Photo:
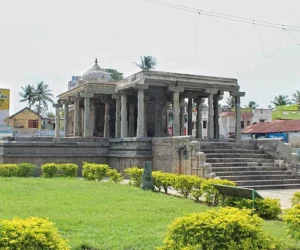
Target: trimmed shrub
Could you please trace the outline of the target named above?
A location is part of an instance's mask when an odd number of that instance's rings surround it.
[[[217,205],[223,203],[229,202],[225,200],[231,199],[233,198],[226,196],[225,196],[220,193],[213,185],[214,184],[226,185],[231,186],[236,186],[236,183],[233,182],[228,180],[214,179],[207,179],[209,180],[204,180],[201,184],[201,188],[204,196],[205,198],[205,202],[211,205]]]
[[[3,177],[13,177],[18,176],[18,174],[19,168],[17,164],[0,164],[0,176]]]
[[[300,240],[300,204],[296,204],[298,205],[294,205],[291,209],[287,209],[284,214],[283,216],[283,220],[287,228],[288,234],[290,235],[297,240]]]
[[[195,200],[199,202],[201,197],[202,197],[203,193],[203,191],[201,187],[201,185],[204,180],[203,178],[198,177],[198,178],[194,180],[194,183],[193,188],[191,192],[191,194]]]
[[[42,177],[48,178],[52,178],[57,177],[59,169],[59,167],[57,163],[46,163],[41,166],[42,172]]]
[[[166,237],[164,241],[164,246],[159,250],[171,250],[188,249],[192,250],[201,249],[235,250],[264,249],[275,249],[277,243],[268,235],[262,230],[262,220],[256,215],[251,215],[251,210],[246,209],[240,210],[236,208],[226,207],[219,210],[213,209],[207,211],[203,213],[196,213],[175,219],[171,225],[168,228]]]
[[[84,178],[84,179],[91,180],[96,180],[100,181],[106,176],[109,169],[109,166],[106,164],[99,164],[84,162],[83,165],[83,169],[82,174]]]
[[[120,183],[123,179],[122,175],[120,174],[122,173],[118,173],[116,169],[108,169],[107,174],[108,178],[109,176],[109,181],[117,183]]]
[[[67,244],[67,243],[60,235],[52,222],[40,218],[30,217],[32,218],[22,219],[16,218],[12,220],[0,220],[0,249],[29,249],[33,250],[48,249],[67,250],[70,249]]]
[[[152,172],[153,180],[153,184],[155,188],[159,191],[161,191],[162,188],[167,195],[168,192],[168,188],[170,188],[175,185],[175,181],[177,176],[177,174],[166,173],[159,171],[154,171]]]
[[[32,177],[34,175],[34,171],[36,167],[36,165],[31,163],[19,163],[18,166],[19,170],[18,168],[18,177]]]
[[[140,187],[142,183],[142,179],[143,169],[141,169],[136,167],[132,167],[124,170],[125,174],[130,178],[130,180],[129,184],[138,187]]]
[[[77,177],[77,173],[78,165],[70,163],[63,163],[58,165],[58,171],[57,175],[60,177]]]
[[[294,206],[300,204],[300,192],[298,191],[299,192],[295,192],[292,197],[291,200],[292,206]]]
[[[185,197],[186,198],[188,197],[195,185],[195,184],[200,182],[201,178],[197,176],[193,175],[177,175],[175,179],[175,182],[174,187],[178,193],[179,193]]]

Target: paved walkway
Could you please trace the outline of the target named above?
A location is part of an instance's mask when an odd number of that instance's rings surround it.
[[[257,192],[263,196],[265,198],[279,198],[281,203],[281,207],[282,209],[286,209],[291,207],[291,198],[296,191],[300,192],[300,189],[274,189],[272,190],[257,190]]]

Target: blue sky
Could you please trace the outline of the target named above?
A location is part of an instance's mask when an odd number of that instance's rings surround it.
[[[260,108],[267,108],[276,95],[283,94],[291,96],[296,90],[300,90],[299,79],[299,70],[300,48],[287,32],[277,29],[258,27],[260,38],[254,25],[233,22],[195,14],[148,3],[141,0],[111,0],[61,1],[53,0],[47,2],[43,1],[30,0],[26,1],[4,1],[1,5],[2,12],[0,16],[0,88],[11,88],[11,114],[23,108],[25,104],[19,102],[18,93],[22,86],[43,81],[49,85],[55,96],[67,90],[67,84],[72,75],[79,75],[93,66],[96,56],[101,67],[118,69],[127,76],[139,70],[132,62],[139,61],[139,55],[153,55],[158,61],[157,70],[237,78],[242,90],[246,92],[246,97],[241,99],[243,105],[252,100],[256,101]],[[195,8],[271,22],[300,26],[300,17],[298,12],[300,5],[296,0],[276,1],[244,1],[230,0],[226,1],[206,0],[197,1],[165,0],[170,3],[184,5]],[[266,55],[272,55],[277,51],[276,56],[266,59],[263,54],[263,49]],[[293,32],[294,36],[300,41],[300,32]],[[196,39],[198,45],[195,53]],[[198,18],[198,30],[196,30]],[[236,32],[248,31],[243,33]]]

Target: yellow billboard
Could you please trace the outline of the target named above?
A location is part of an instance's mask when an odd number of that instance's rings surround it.
[[[10,97],[10,90],[8,89],[0,89],[0,133],[2,129],[2,128],[8,126],[9,111]]]
[[[9,110],[10,92],[10,90],[8,89],[0,89],[0,110]]]

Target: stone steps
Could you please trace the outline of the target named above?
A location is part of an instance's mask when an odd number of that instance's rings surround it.
[[[269,185],[271,184],[265,184],[265,185],[263,184],[251,186],[247,186],[247,188],[249,188],[257,190],[264,190],[281,189],[300,189],[300,184],[296,183],[294,184],[275,184]]]
[[[240,143],[228,145],[223,143],[223,144],[214,143],[210,144],[202,144],[201,142],[200,146],[201,150],[204,149],[241,149],[254,150],[258,149],[253,145],[239,144]]]
[[[207,160],[213,158],[270,158],[269,155],[265,154],[246,153],[222,153],[224,154],[218,153],[206,153],[205,155]]]
[[[256,176],[273,175],[281,175],[285,174],[289,175],[290,174],[286,172],[286,169],[282,170],[277,170],[279,168],[276,168],[276,170],[262,170],[257,171],[251,170],[232,172],[234,171],[226,171],[220,172],[214,171],[217,175],[218,176],[223,179],[226,179],[226,176],[234,176],[245,177],[249,175]]]
[[[200,151],[204,152],[206,154],[214,153],[219,154],[236,153],[235,154],[245,153],[246,154],[263,154],[261,150],[255,150],[239,149],[202,149],[202,147]]]
[[[240,161],[242,162],[227,162],[211,163],[211,164],[213,168],[224,167],[235,167],[233,166],[254,167],[252,166],[256,167],[260,164],[254,161],[250,162],[249,161],[245,162]],[[274,163],[263,163],[259,165],[261,165],[267,167],[269,167],[278,166]],[[209,161],[206,162],[210,163]]]
[[[268,185],[288,184],[299,184],[300,186],[300,179],[296,179],[295,178],[291,179],[285,179],[277,180],[279,179],[271,180],[243,180],[235,181],[237,184],[237,186],[241,186],[246,187],[251,186]]]
[[[292,174],[287,174],[283,171],[275,175],[273,174],[269,175],[267,171],[265,174],[260,174],[259,172],[256,176],[255,174],[251,175],[244,175],[226,176],[222,176],[222,180],[223,179],[234,181],[237,182],[235,181],[253,180],[281,180],[287,178],[285,179],[291,178],[289,179],[293,178]]]
[[[221,157],[217,158],[207,158],[206,162],[209,163],[241,163],[239,162],[248,163],[252,162],[257,163],[274,163],[274,161],[273,159],[259,158],[224,158]]]
[[[230,167],[224,166],[222,167],[213,167],[212,171],[217,174],[221,172],[232,173],[232,175],[236,175],[237,170],[238,171],[242,173],[244,171],[256,172],[263,171],[282,171],[282,172],[286,171],[286,168],[284,167],[279,167],[273,166],[275,167],[259,166],[232,166]]]

